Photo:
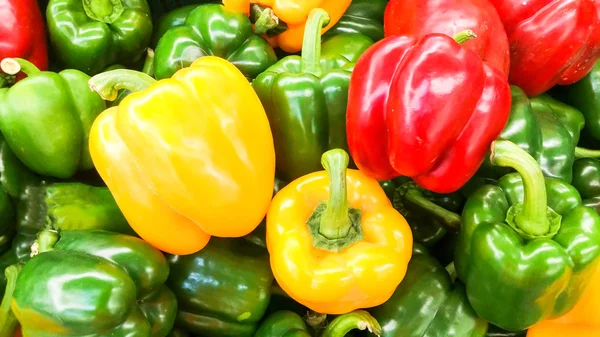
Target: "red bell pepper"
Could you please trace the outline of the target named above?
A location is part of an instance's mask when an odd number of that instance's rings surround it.
[[[386,180],[401,176],[411,177],[420,186],[438,193],[448,193],[458,190],[472,177],[488,153],[491,142],[499,136],[509,117],[511,98],[510,88],[504,73],[482,61],[476,53],[463,47],[449,36],[440,34],[430,34],[419,38],[404,36],[392,36],[385,38],[368,49],[356,63],[350,82],[347,115],[347,135],[350,152],[358,168],[378,180]]]
[[[42,14],[36,0],[0,0],[0,60],[7,58],[23,58],[29,60],[41,70],[47,70],[48,66],[48,61],[46,37]]]
[[[464,43],[464,47],[473,50],[487,63],[503,71],[508,76],[510,65],[510,57],[508,40],[501,20],[497,12],[488,0],[390,0],[386,8],[384,18],[384,28],[385,36],[398,35],[406,35],[420,37],[426,34],[437,33],[453,36],[462,31],[469,29],[477,32],[478,38]]]
[[[509,78],[510,82],[520,87],[530,96],[539,95],[557,84],[568,85],[576,82],[582,78],[590,71],[600,55],[600,0],[490,0],[497,10],[502,20],[509,39],[511,50],[511,66]]]

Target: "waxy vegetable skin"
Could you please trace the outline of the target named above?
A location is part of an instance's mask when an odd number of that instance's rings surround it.
[[[133,229],[143,238],[159,249],[172,254],[190,254],[203,248],[211,235],[226,237],[244,236],[256,228],[265,215],[272,196],[275,169],[273,141],[267,118],[258,98],[247,80],[237,68],[225,60],[217,57],[207,56],[197,60],[189,68],[181,69],[170,79],[156,81],[145,74],[124,70],[116,70],[95,76],[89,84],[108,98],[115,98],[118,89],[145,89],[127,96],[118,107],[108,109],[97,118],[90,133],[90,150],[95,166]],[[133,84],[126,88],[125,83]]]

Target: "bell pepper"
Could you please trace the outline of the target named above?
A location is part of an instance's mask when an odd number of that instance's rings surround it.
[[[273,199],[267,215],[267,242],[273,273],[280,287],[294,300],[314,311],[325,314],[343,314],[358,309],[380,305],[388,299],[403,278],[411,256],[412,236],[407,222],[393,207],[377,181],[365,175],[362,171],[347,169],[349,161],[347,153],[339,148],[323,153],[322,163],[326,170],[312,173],[295,180],[281,190]]]
[[[197,7],[190,12],[183,25],[169,29],[160,39],[155,50],[155,74],[157,79],[169,78],[179,69],[187,67],[198,58],[209,55],[221,57],[233,63],[247,78],[252,79],[276,62],[277,58],[275,52],[265,39],[253,33],[249,18],[242,13],[236,12],[217,4],[206,4]],[[216,26],[215,22],[220,22]]]
[[[559,316],[569,311],[576,304],[600,260],[600,217],[593,209],[583,205],[579,194],[574,187],[563,181],[555,178],[544,178],[542,171],[534,158],[514,143],[504,140],[493,142],[491,160],[494,165],[513,167],[517,172],[504,175],[496,185],[483,185],[468,198],[462,214],[462,227],[458,238],[455,261],[458,276],[465,284],[469,301],[477,314],[494,325],[509,331],[516,331],[528,328],[543,320]]]
[[[511,99],[509,86],[503,73],[481,61],[475,52],[464,48],[450,37],[440,34],[430,34],[420,38],[401,36],[391,36],[380,41],[364,53],[356,64],[350,81],[347,115],[347,137],[351,154],[358,168],[370,176],[379,180],[387,180],[400,176],[410,177],[420,186],[433,192],[445,194],[455,192],[473,176],[483,161],[490,143],[499,136],[509,116]],[[474,37],[474,32],[465,31],[454,37],[459,43]],[[465,97],[464,92],[471,93]]]
[[[129,65],[141,59],[150,43],[153,26],[150,11],[146,0],[50,0],[46,13],[48,27],[51,44],[59,60],[65,68],[71,68],[79,70],[89,75],[97,74],[109,65],[118,64]]]
[[[365,35],[354,33],[341,33],[329,38],[321,44],[321,59],[335,59],[341,56],[354,64],[359,58],[368,48],[374,44],[374,41],[369,37]]]
[[[105,104],[98,94],[90,91],[87,84],[90,77],[82,72],[72,69],[63,70],[59,73],[40,71],[34,65],[23,59],[4,59],[0,64],[3,71],[10,74],[16,74],[22,71],[29,76],[10,88],[0,89],[0,129],[11,149],[22,162],[33,171],[41,175],[65,179],[71,177],[78,171],[90,170],[94,168],[88,149],[88,134],[94,120],[105,108]]]
[[[157,0],[147,0],[152,16],[154,22],[158,23],[155,27],[155,29],[160,29],[162,20],[166,18],[179,11],[179,9],[190,6],[196,6],[200,4],[207,3],[221,3],[220,0]],[[160,28],[156,28],[157,26]]]
[[[361,330],[367,330],[377,336],[381,336],[381,328],[379,324],[368,312],[361,310],[354,311],[337,317],[328,323],[326,327],[315,332],[310,329],[299,315],[291,311],[283,310],[274,313],[268,316],[262,323],[254,335],[254,337],[309,337],[313,336],[328,337],[341,337],[348,336],[349,332],[356,329]]]
[[[305,39],[301,57],[292,55],[284,58],[259,75],[253,82],[253,86],[264,107],[270,122],[275,145],[277,176],[284,181],[291,181],[306,174],[320,170],[321,155],[327,150],[335,148],[347,149],[345,127],[348,87],[352,70],[354,64],[344,57],[333,52],[327,55],[321,56],[321,28],[328,19],[328,13],[321,9],[314,9],[308,19]]]
[[[385,36],[402,35],[420,37],[433,33],[438,33],[453,36],[469,28],[477,33],[478,38],[465,42],[463,46],[477,54],[486,63],[501,71],[508,77],[510,65],[509,43],[501,19],[495,9],[488,1],[474,0],[390,0],[385,12],[384,21]]]
[[[490,0],[491,4],[495,6],[504,26],[510,45],[510,72],[509,79],[510,83],[518,86],[526,92],[528,96],[535,96],[545,92],[556,84],[567,85],[577,82],[589,72],[600,55],[600,2],[595,0],[528,1],[516,0]]]
[[[211,236],[238,237],[246,235],[253,231],[265,216],[272,196],[275,169],[273,141],[268,121],[261,103],[243,74],[232,64],[218,57],[208,56],[197,60],[188,68],[180,70],[170,79],[156,81],[146,74],[128,70],[115,70],[98,75],[90,80],[90,86],[108,100],[115,99],[120,88],[133,91],[119,105],[103,112],[95,121],[90,132],[90,152],[96,168],[110,190],[128,222],[138,235],[159,249],[172,254],[190,254],[203,248]]]
[[[159,40],[168,30],[172,28],[181,26],[185,24],[185,21],[190,12],[200,6],[200,4],[192,4],[180,7],[179,7],[165,13],[160,18],[155,26],[153,31],[152,44],[152,48],[155,48]],[[152,9],[153,3],[161,3],[158,1],[148,1]],[[154,16],[155,11],[152,11]]]
[[[312,1],[300,0],[223,0],[223,5],[236,11],[244,13],[250,16],[255,26],[255,32],[261,34],[266,33],[266,38],[273,47],[278,47],[284,51],[290,53],[295,53],[302,50],[305,33],[305,28],[312,9],[321,8],[329,14],[329,20],[326,24],[321,33],[325,33],[337,23],[348,8],[353,0],[316,0]]]
[[[174,255],[169,257],[170,273],[167,284],[174,292],[179,303],[176,326],[199,336],[210,337],[248,337],[253,335],[266,310],[270,300],[273,278],[268,261],[268,254],[263,248],[242,240],[213,238],[203,250],[190,255]]]
[[[362,34],[367,36],[376,42],[380,40],[384,37],[383,20],[384,22],[384,14],[388,1],[386,0],[353,0],[348,8],[337,23],[323,35],[324,40],[339,34],[346,33]]]
[[[446,269],[428,253],[424,247],[416,244],[404,279],[395,290],[391,298],[383,304],[369,310],[369,311],[382,327],[382,336],[391,337],[412,337],[433,336],[456,337],[484,337],[488,327],[487,322],[479,317],[470,306],[466,296],[464,286],[459,282],[455,282],[456,274],[451,265]]]
[[[596,212],[600,213],[600,160],[593,158],[582,158],[576,160],[573,165],[573,176],[572,185],[577,189],[581,196],[584,205],[593,208]]]
[[[527,337],[571,337],[594,336],[600,336],[600,312],[598,309],[598,303],[600,303],[600,267],[591,279],[588,286],[574,308],[566,314],[556,319],[542,322],[532,327],[527,333]]]
[[[22,58],[27,59],[34,64],[41,70],[47,70],[48,66],[48,60],[45,31],[41,12],[36,0],[0,0],[0,61],[5,58]],[[0,89],[13,80],[0,72]]]

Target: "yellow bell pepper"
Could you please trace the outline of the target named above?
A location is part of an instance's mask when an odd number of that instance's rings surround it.
[[[267,243],[272,271],[280,287],[296,301],[317,312],[327,314],[344,314],[357,309],[377,306],[388,300],[404,277],[412,252],[412,233],[405,219],[395,210],[378,182],[357,170],[347,169],[349,158],[344,150],[336,149],[324,153],[322,163],[326,170],[309,174],[297,179],[278,192],[273,199],[267,215]]]
[[[527,337],[585,337],[600,336],[600,266],[598,266],[595,274],[590,281],[588,286],[582,295],[581,298],[574,308],[566,314],[553,320],[544,321],[534,326],[528,330]]]
[[[301,51],[306,21],[312,9],[321,8],[328,12],[330,19],[329,24],[321,31],[324,33],[338,22],[351,3],[351,0],[223,0],[223,5],[236,11],[250,15],[250,9],[252,4],[256,4],[271,9],[273,14],[277,20],[286,24],[288,29],[282,33],[272,37],[264,36],[273,47],[278,47],[287,52],[294,53]]]
[[[111,191],[117,203],[133,229],[145,240],[160,250],[173,254],[191,254],[203,248],[211,236],[238,237],[251,233],[265,216],[272,196],[275,168],[275,155],[269,123],[262,105],[248,81],[238,69],[226,60],[216,57],[204,57],[197,60],[188,68],[181,69],[170,79],[156,81],[147,75],[129,70],[116,70],[97,75],[90,80],[90,87],[106,99],[115,99],[119,89],[128,89],[135,92],[125,98],[118,107],[108,109],[97,118],[90,132],[90,151],[95,167]]]

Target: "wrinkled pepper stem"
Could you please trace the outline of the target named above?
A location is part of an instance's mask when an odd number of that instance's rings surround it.
[[[315,8],[310,13],[306,25],[304,35],[301,55],[302,61],[302,72],[309,73],[319,76],[322,71],[320,64],[321,50],[321,42],[322,28],[327,26],[329,24],[330,20],[329,14],[324,10],[319,8]]]
[[[328,174],[330,183],[329,198],[328,202],[321,202],[315,209],[309,218],[307,222],[310,231],[313,238],[313,244],[315,248],[336,252],[340,251],[357,242],[364,238],[360,218],[360,210],[351,208],[348,203],[347,197],[346,174],[347,167],[349,163],[349,155],[343,150],[337,149],[327,151],[323,154],[321,162]]]
[[[377,336],[381,336],[382,330],[376,319],[367,312],[363,310],[358,310],[336,317],[327,327],[323,332],[322,337],[341,337],[346,336],[346,334],[355,329],[363,330],[367,330],[371,333]]]
[[[0,69],[5,73],[9,75],[15,75],[22,71],[24,73],[28,76],[31,76],[37,73],[41,72],[34,64],[24,59],[18,58],[4,58],[0,63]]]
[[[128,90],[132,92],[140,91],[150,86],[156,82],[156,80],[150,76],[144,73],[136,71],[124,69],[118,69],[109,71],[96,75],[89,80],[88,84],[91,89],[96,92],[105,100],[110,101],[114,101],[117,97],[120,90]]]
[[[7,283],[3,299],[0,305],[0,337],[13,337],[18,327],[18,322],[11,309],[11,303],[16,284],[17,277],[22,268],[21,264],[10,265],[5,271],[5,275],[7,280]]]
[[[468,41],[477,38],[477,34],[472,30],[465,30],[460,32],[453,36],[453,39],[459,44],[463,44]]]
[[[575,147],[575,158],[579,159],[580,158],[600,158],[600,150],[593,150],[579,147]]]
[[[436,204],[427,198],[423,189],[419,187],[414,182],[410,182],[404,184],[395,190],[393,198],[393,206],[405,217],[409,211],[408,208],[412,210],[417,210],[421,213],[426,214],[441,224],[447,229],[451,231],[456,232],[460,229],[461,221],[460,215],[450,211]]]
[[[82,0],[83,7],[86,14],[90,19],[105,23],[110,24],[117,20],[121,16],[124,11],[122,0]]]
[[[547,206],[547,197],[544,177],[541,168],[534,158],[514,143],[504,140],[499,140],[492,143],[491,150],[491,162],[498,166],[514,168],[520,175],[523,181],[524,191],[524,202],[513,205],[509,210],[506,221],[512,227],[525,239],[531,239],[555,234],[560,226],[561,217]]]

